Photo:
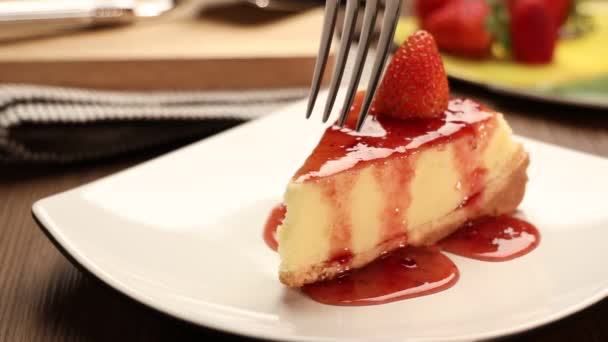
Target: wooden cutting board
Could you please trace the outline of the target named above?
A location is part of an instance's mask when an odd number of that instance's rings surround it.
[[[210,89],[309,86],[322,26],[323,11],[319,8],[292,14],[270,12],[243,5],[232,6],[198,11],[191,11],[186,15],[169,15],[129,26],[82,31],[51,37],[8,43],[0,45],[0,83],[25,83],[113,89]],[[329,71],[334,64],[331,57]]]

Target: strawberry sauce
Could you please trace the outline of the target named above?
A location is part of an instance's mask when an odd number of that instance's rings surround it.
[[[351,235],[352,231],[350,213],[351,209],[349,205],[350,201],[348,197],[351,192],[340,191],[340,189],[351,189],[354,184],[354,175],[350,174],[344,177],[328,179],[323,188],[325,197],[329,199],[329,202],[332,206],[331,213],[333,217],[331,219],[334,223],[332,232],[330,237],[331,255],[330,259],[335,260],[343,260],[346,255],[351,255],[350,249]],[[344,262],[339,262],[342,264],[348,264]]]
[[[486,261],[504,261],[513,259],[526,254],[538,246],[540,239],[540,235],[538,231],[534,226],[527,222],[510,216],[501,216],[480,219],[466,223],[465,225],[454,233],[438,243],[444,251],[470,258]]]
[[[318,144],[304,164],[296,173],[292,179],[296,182],[306,182],[318,180],[331,175],[359,168],[380,160],[406,157],[424,149],[447,143],[464,135],[471,136],[485,135],[489,125],[487,125],[494,117],[492,113],[486,110],[479,104],[471,100],[454,99],[450,101],[447,111],[437,118],[415,118],[407,120],[407,124],[402,120],[384,116],[374,116],[372,111],[360,133],[352,130],[365,93],[361,92],[356,95],[345,129],[334,125],[328,128]],[[471,159],[463,155],[461,159],[465,162]],[[480,151],[483,146],[475,150]]]
[[[457,282],[459,275],[458,270],[450,259],[433,248],[401,248],[375,261],[361,269],[346,273],[333,280],[306,285],[301,289],[315,301],[325,304],[354,306],[382,304],[403,299],[426,295],[446,290]]]
[[[331,305],[350,306],[375,305],[432,294],[446,290],[453,286],[459,278],[459,272],[455,264],[445,255],[440,250],[479,260],[496,262],[510,260],[525,255],[538,246],[540,235],[537,229],[528,222],[508,216],[489,217],[470,222],[435,246],[425,248],[407,247],[398,249],[378,259],[362,268],[350,271],[332,280],[306,285],[301,290],[317,302]]]
[[[263,238],[266,243],[272,250],[277,251],[278,247],[278,243],[276,233],[279,226],[281,225],[286,213],[286,208],[284,204],[280,204],[274,207],[267,219],[264,230]]]
[[[382,216],[378,218],[382,223],[382,241],[388,241],[405,233],[403,229],[407,224],[404,214],[411,205],[410,187],[411,181],[414,176],[414,170],[413,165],[415,161],[415,156],[408,158],[400,158],[393,163],[393,167],[381,166],[374,169],[376,178],[378,181],[380,188],[384,189],[385,205],[383,209]]]

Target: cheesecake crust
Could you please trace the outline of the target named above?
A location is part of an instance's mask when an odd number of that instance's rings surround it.
[[[407,245],[416,246],[428,246],[433,244],[454,232],[467,221],[485,216],[497,216],[514,212],[522,200],[525,193],[525,188],[528,180],[527,169],[529,162],[529,156],[519,143],[512,159],[498,177],[487,183],[478,209],[473,211],[467,208],[458,208],[442,218],[408,229],[408,233],[384,242],[369,250],[355,255],[348,265],[337,262],[322,262],[296,272],[290,271],[283,271],[279,272],[280,281],[289,287],[300,287],[307,284],[331,279],[348,270],[362,267],[376,259],[381,255]]]

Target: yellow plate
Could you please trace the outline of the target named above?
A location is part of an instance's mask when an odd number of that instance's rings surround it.
[[[542,66],[533,66],[517,63],[508,59],[496,59],[478,60],[462,58],[446,54],[442,55],[448,76],[471,82],[501,91],[555,101],[604,106],[608,106],[608,86],[606,85],[608,73],[608,2],[592,1],[585,4],[584,11],[593,14],[594,30],[580,38],[563,40],[558,43],[554,60],[551,64]],[[418,28],[414,18],[401,18],[395,37],[395,42],[400,44],[413,32]]]

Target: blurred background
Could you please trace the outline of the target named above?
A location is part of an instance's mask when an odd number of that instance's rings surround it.
[[[323,16],[322,0],[0,0],[0,85],[5,103],[0,114],[0,126],[3,130],[4,142],[0,144],[0,159],[9,161],[66,162],[93,160],[151,146],[199,138],[269,112],[286,103],[306,96],[317,51]],[[454,89],[470,87],[518,99],[532,99],[535,104],[564,105],[604,111],[608,104],[608,1],[597,0],[404,0],[403,11],[394,41],[395,48],[411,33],[422,27],[432,33],[437,41]],[[332,55],[325,75],[329,77],[333,63]],[[158,138],[158,128],[167,133]]]

